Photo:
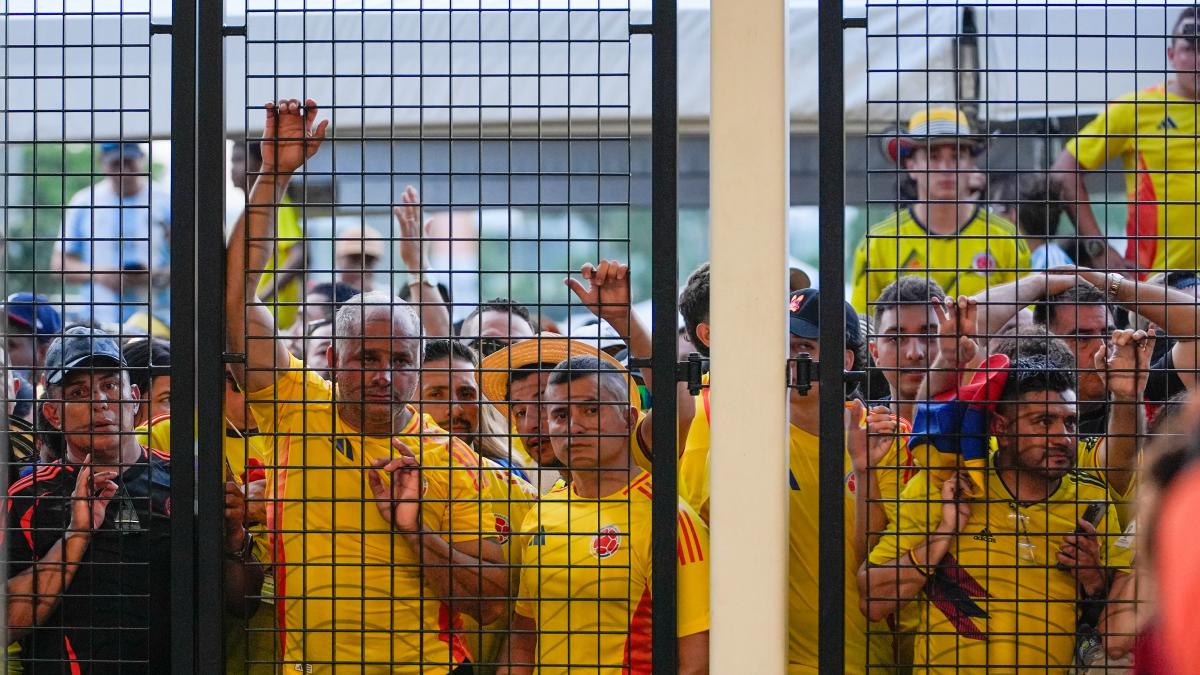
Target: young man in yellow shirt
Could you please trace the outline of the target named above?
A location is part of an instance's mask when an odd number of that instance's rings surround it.
[[[413,409],[421,359],[421,332],[417,313],[404,302],[385,293],[366,293],[347,302],[336,314],[333,345],[328,349],[332,383],[309,371],[283,347],[271,312],[255,295],[261,271],[270,255],[274,223],[269,216],[292,174],[319,149],[328,123],[315,124],[317,103],[292,100],[268,103],[263,147],[263,172],[250,192],[247,209],[236,225],[228,249],[226,309],[229,350],[246,354],[242,377],[259,432],[274,437],[276,449],[268,469],[268,530],[273,536],[279,637],[285,670],[348,672],[437,673],[468,672],[474,659],[460,633],[459,613],[468,613],[485,626],[503,614],[510,593],[505,538],[486,501],[494,474],[481,468],[477,455]]]
[[[1197,73],[1198,62],[1197,43],[1200,15],[1195,7],[1187,7],[1179,14],[1173,26],[1165,55],[1175,76],[1164,83],[1119,97],[1082,129],[1066,146],[1051,168],[1061,193],[1061,199],[1080,236],[1090,238],[1084,245],[1091,267],[1146,277],[1156,273],[1178,270],[1195,270],[1200,264],[1198,248],[1197,204],[1200,197],[1195,176],[1200,159],[1200,145],[1197,140],[1200,88]],[[1084,183],[1085,172],[1100,170],[1115,157],[1120,157],[1125,171],[1128,204],[1124,255],[1107,244],[1091,206],[1091,197]]]
[[[1011,670],[1026,666],[1066,673],[1073,662],[1077,629],[1076,602],[1104,599],[1116,571],[1127,567],[1131,557],[1128,542],[1122,543],[1116,511],[1108,499],[1106,484],[1093,470],[1076,469],[1077,439],[1074,376],[1060,364],[1040,355],[1018,359],[1009,371],[995,407],[987,416],[985,433],[995,438],[997,449],[989,456],[981,487],[965,472],[922,471],[902,492],[897,525],[882,536],[858,574],[864,612],[874,620],[916,601],[921,619],[914,651],[914,665],[924,672],[961,672],[960,668]]]
[[[953,107],[930,107],[911,116],[907,133],[889,140],[885,151],[916,184],[917,201],[870,228],[854,256],[852,305],[860,312],[868,315],[881,290],[901,275],[914,274],[935,280],[948,295],[970,295],[996,284],[1012,281],[1030,267],[1030,251],[1012,223],[984,208],[971,181],[978,173],[976,158],[984,148],[983,139],[975,133],[965,115]]]
[[[529,513],[521,530],[522,565],[516,610],[509,647],[500,659],[512,664],[499,670],[502,675],[602,672],[650,673],[653,581],[651,566],[652,516],[652,480],[650,474],[636,465],[627,441],[639,414],[630,404],[629,381],[624,371],[599,358],[585,356],[568,359],[551,370],[545,393],[549,428],[555,453],[566,468],[570,480],[554,489]],[[678,673],[695,674],[708,673],[708,531],[698,516],[680,499],[677,518]]]

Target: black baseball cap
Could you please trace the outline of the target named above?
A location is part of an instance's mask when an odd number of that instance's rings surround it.
[[[52,385],[60,383],[70,371],[86,367],[103,367],[119,368],[124,367],[125,363],[115,339],[107,333],[82,326],[76,326],[67,330],[63,336],[54,340],[47,351],[45,365],[48,372],[45,382]]]
[[[798,337],[813,339],[820,339],[819,318],[819,289],[808,288],[791,293],[789,307],[790,316],[789,323],[790,333]],[[849,303],[845,303],[845,337],[847,349],[858,350],[863,345],[863,338],[857,313]]]

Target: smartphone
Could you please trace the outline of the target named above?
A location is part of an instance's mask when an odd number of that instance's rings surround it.
[[[1097,527],[1106,512],[1106,502],[1100,501],[1091,501],[1083,514],[1082,519],[1090,523],[1093,527]],[[1063,571],[1069,571],[1070,567],[1061,563],[1056,563],[1056,568]],[[1081,534],[1086,532],[1081,526],[1077,526],[1072,533],[1077,534]]]

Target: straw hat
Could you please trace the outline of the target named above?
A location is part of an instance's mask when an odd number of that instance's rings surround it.
[[[613,357],[594,346],[556,333],[542,332],[536,336],[513,344],[486,357],[481,363],[480,384],[482,393],[503,415],[508,416],[508,390],[511,373],[518,369],[538,364],[545,364],[548,369],[570,358],[582,356],[595,357],[617,368],[628,380],[631,406],[641,409],[641,398],[639,389],[626,368]]]
[[[884,139],[884,154],[896,163],[909,152],[919,147],[946,144],[957,144],[970,149],[974,155],[981,153],[985,147],[986,137],[974,130],[968,117],[961,111],[954,107],[929,107],[914,113],[910,118],[907,132],[898,132],[897,136]]]

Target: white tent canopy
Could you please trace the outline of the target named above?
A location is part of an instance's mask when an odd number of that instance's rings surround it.
[[[566,131],[623,135],[649,129],[651,87],[650,38],[634,35],[626,44],[627,24],[649,21],[649,0],[618,4],[606,1],[426,0],[250,0],[250,6],[231,8],[226,25],[246,25],[247,37],[226,39],[226,119],[231,135],[256,130],[262,115],[246,108],[275,97],[308,95],[329,107],[340,135],[411,136],[452,132],[455,136],[528,137]],[[101,16],[70,12],[71,0],[59,0],[69,7],[65,14],[8,17],[6,91],[0,91],[8,141],[169,137],[170,37],[149,35],[150,20],[165,2],[154,0],[141,15]],[[984,75],[982,115],[993,120],[1093,112],[1107,99],[1144,83],[1163,80],[1164,38],[1175,8],[1121,6],[1049,7],[1021,5],[976,7]],[[852,133],[894,126],[927,101],[952,102],[956,95],[956,39],[964,9],[951,4],[880,6],[849,2],[846,15],[868,17],[868,30],[845,30],[845,84],[847,127]],[[709,14],[706,1],[681,0],[679,14],[679,110],[683,130],[703,131],[709,114]],[[814,133],[817,127],[817,57],[824,36],[817,34],[817,0],[801,0],[792,2],[789,104],[795,132]],[[107,0],[88,0],[94,12]]]

